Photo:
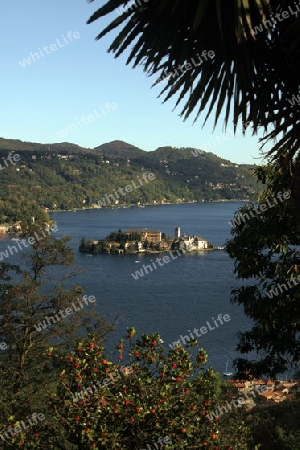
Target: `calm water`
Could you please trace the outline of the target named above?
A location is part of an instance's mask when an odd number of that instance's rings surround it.
[[[70,245],[75,251],[77,264],[84,270],[84,274],[77,276],[75,282],[86,287],[87,294],[96,296],[99,310],[105,318],[112,319],[119,315],[117,328],[113,336],[109,339],[109,346],[124,334],[127,326],[134,326],[138,332],[152,333],[159,332],[166,346],[194,329],[204,326],[208,320],[213,328],[212,317],[216,318],[220,313],[230,315],[231,320],[199,338],[199,343],[209,352],[209,364],[216,370],[224,372],[227,359],[231,360],[236,357],[236,333],[247,328],[247,321],[241,308],[230,304],[230,288],[237,284],[233,275],[233,263],[223,251],[213,251],[192,255],[183,255],[135,281],[131,274],[141,268],[142,264],[149,264],[156,256],[144,255],[136,256],[98,255],[91,257],[79,253],[78,248],[81,237],[96,239],[103,238],[112,231],[119,229],[139,228],[158,229],[173,237],[175,227],[179,225],[182,234],[198,235],[221,247],[230,236],[230,226],[228,222],[239,205],[238,203],[204,203],[202,204],[164,205],[141,208],[92,210],[52,213],[51,216],[56,220],[59,231],[56,235],[70,235],[73,239]],[[1,250],[8,244],[3,239],[0,243]]]
[[[117,229],[144,228],[162,230],[173,237],[175,226],[180,226],[182,233],[201,236],[218,246],[222,246],[230,236],[230,226],[228,222],[239,205],[235,203],[205,203],[201,204],[165,205],[142,208],[95,210],[58,213],[51,214],[57,222],[59,234],[67,234],[73,237],[72,245],[75,251],[78,264],[88,272],[75,280],[87,287],[87,292],[97,297],[99,309],[107,319],[119,316],[115,337],[122,337],[127,326],[135,326],[138,331],[147,333],[159,332],[166,346],[194,329],[204,326],[208,320],[213,328],[212,316],[216,318],[220,313],[230,315],[230,321],[200,337],[198,342],[209,352],[209,362],[217,371],[224,371],[226,362],[237,356],[235,349],[237,332],[246,329],[247,323],[241,308],[230,305],[230,289],[236,282],[233,275],[233,263],[223,251],[215,251],[192,255],[184,255],[135,281],[131,274],[141,268],[142,264],[149,264],[155,257],[149,255],[133,256],[98,255],[91,258],[77,251],[81,236],[96,239],[102,238]]]

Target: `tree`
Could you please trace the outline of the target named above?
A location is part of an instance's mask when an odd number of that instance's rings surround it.
[[[24,261],[18,266],[5,263],[0,263],[0,338],[5,347],[0,353],[1,399],[0,423],[5,430],[9,425],[25,419],[27,415],[37,412],[47,415],[46,400],[48,392],[53,384],[53,374],[60,365],[59,359],[52,362],[50,358],[54,349],[60,356],[69,350],[77,339],[94,329],[94,324],[101,321],[102,327],[97,328],[96,334],[101,342],[109,329],[108,325],[95,310],[96,296],[82,296],[84,289],[76,284],[71,287],[69,279],[72,275],[69,268],[73,263],[73,252],[67,245],[69,238],[64,237],[57,239],[49,233],[44,223],[36,222],[23,228],[22,240],[30,249],[23,255]],[[8,446],[24,440],[21,432],[15,439],[10,434],[6,440]],[[55,272],[54,268],[61,268],[60,278]],[[68,268],[67,272],[63,274],[63,268]]]
[[[16,222],[22,222],[23,227],[36,221],[47,223],[49,223],[49,217],[44,208],[38,205],[36,201],[28,200],[26,196],[20,195],[17,196],[14,195],[4,196],[0,199],[1,217],[1,223],[8,223],[13,231],[16,227]]]
[[[232,223],[232,232],[233,238],[226,244],[226,249],[230,256],[235,259],[235,272],[243,284],[232,290],[232,301],[243,306],[245,313],[253,322],[252,329],[239,334],[238,350],[244,354],[250,354],[250,359],[239,358],[236,362],[239,377],[245,378],[250,375],[258,377],[264,374],[273,377],[288,370],[296,370],[300,361],[300,310],[299,306],[300,290],[300,279],[299,250],[300,240],[296,222],[295,207],[288,190],[288,179],[284,179],[281,168],[270,165],[258,170],[258,177],[268,185],[257,204],[244,205],[236,214]],[[253,355],[253,351],[257,352],[257,361]]]
[[[300,441],[299,422],[300,404],[299,399],[285,401],[275,407],[262,408],[256,407],[250,415],[248,423],[255,442],[260,443],[259,450],[298,450]]]
[[[84,250],[87,244],[86,239],[87,238],[83,237],[81,238],[80,249],[83,250]]]
[[[143,243],[143,247],[144,249],[148,249],[150,245],[149,240],[148,242],[147,237]]]
[[[202,366],[207,362],[207,355],[202,348],[190,349],[196,345],[196,340],[185,347],[179,346],[167,352],[163,348],[158,334],[149,335],[143,334],[137,340],[135,328],[129,328],[126,337],[117,344],[119,362],[115,363],[107,360],[102,346],[92,337],[89,342],[80,342],[70,354],[64,364],[64,370],[60,373],[58,390],[50,399],[56,420],[64,429],[70,443],[76,444],[78,449],[121,449],[138,450],[142,448],[187,449],[215,449],[248,450],[249,434],[246,425],[228,429],[228,423],[232,424],[228,417],[226,426],[219,427],[219,420],[210,418],[210,412],[216,408],[217,401],[222,403],[225,399],[222,395],[223,384],[218,375],[210,368],[203,370]]]

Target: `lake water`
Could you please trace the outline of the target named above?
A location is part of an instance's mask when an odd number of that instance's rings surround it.
[[[127,326],[134,326],[138,332],[152,333],[159,332],[166,346],[188,334],[188,330],[200,329],[208,320],[212,329],[214,327],[213,316],[215,320],[219,314],[228,314],[232,320],[217,327],[198,338],[200,344],[209,352],[209,364],[219,371],[224,371],[227,359],[231,360],[236,357],[236,333],[246,329],[248,321],[245,317],[242,308],[230,304],[230,288],[237,283],[233,274],[233,263],[224,251],[212,251],[189,255],[185,254],[160,267],[139,279],[135,280],[131,274],[155,260],[155,255],[142,255],[136,256],[96,255],[91,258],[77,251],[82,236],[93,239],[105,238],[111,231],[138,228],[158,229],[173,237],[175,226],[181,227],[181,234],[199,235],[217,246],[223,246],[230,235],[231,228],[228,222],[232,219],[235,210],[240,206],[236,203],[202,203],[200,204],[163,205],[141,208],[88,210],[82,211],[53,213],[52,217],[57,221],[58,234],[67,234],[73,237],[72,246],[75,252],[77,263],[87,272],[75,280],[87,287],[87,293],[96,296],[99,309],[107,319],[112,319],[119,315],[117,329],[111,339],[122,337]]]
[[[237,342],[236,333],[245,330],[249,323],[240,307],[230,304],[230,289],[237,284],[233,274],[233,263],[224,251],[209,251],[197,254],[185,254],[136,280],[130,275],[146,264],[151,264],[151,260],[155,261],[157,255],[96,255],[92,257],[79,253],[78,248],[81,237],[98,240],[108,235],[111,231],[138,228],[158,229],[173,237],[175,226],[181,227],[181,234],[199,235],[217,246],[223,246],[230,235],[231,228],[228,222],[233,218],[234,211],[239,207],[239,203],[212,203],[151,206],[144,208],[110,209],[87,210],[74,212],[51,212],[51,217],[56,220],[58,229],[57,235],[68,235],[72,237],[70,245],[75,251],[76,263],[85,272],[75,278],[75,282],[86,287],[87,294],[96,296],[99,311],[108,319],[118,318],[116,331],[109,337],[108,348],[112,349],[112,343],[124,335],[127,326],[133,326],[141,333],[159,332],[166,347],[196,328],[199,329],[209,322],[212,329],[198,338],[200,344],[208,351],[209,363],[215,370],[223,372],[227,361],[239,356],[235,350]],[[230,320],[215,328],[213,320],[220,314],[230,316]],[[6,239],[0,242],[0,250],[7,245]]]

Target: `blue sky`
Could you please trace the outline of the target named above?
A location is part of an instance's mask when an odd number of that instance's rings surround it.
[[[97,0],[90,4],[83,0],[10,0],[1,4],[0,8],[1,94],[1,137],[33,142],[50,143],[67,141],[89,148],[114,140],[123,140],[147,151],[166,145],[199,148],[212,152],[223,158],[240,163],[259,163],[261,159],[257,135],[252,137],[250,129],[243,138],[240,132],[234,139],[230,133],[224,134],[221,122],[214,132],[212,119],[202,128],[201,118],[195,125],[192,118],[185,122],[179,117],[179,109],[173,110],[174,102],[162,104],[162,100],[158,99],[159,87],[151,88],[154,78],[148,78],[141,68],[134,69],[125,65],[126,55],[117,59],[106,51],[114,35],[110,34],[100,41],[94,39],[107,22],[108,18],[86,26],[86,21],[95,10],[103,4],[105,0]]]

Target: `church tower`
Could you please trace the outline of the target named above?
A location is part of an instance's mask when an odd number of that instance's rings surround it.
[[[180,237],[180,227],[176,227],[175,230],[175,239],[179,239]]]

